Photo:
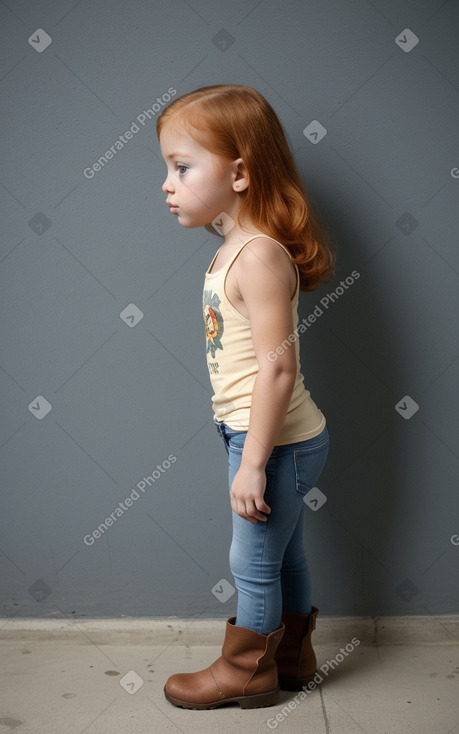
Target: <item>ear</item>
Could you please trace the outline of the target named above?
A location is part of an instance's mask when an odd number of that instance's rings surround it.
[[[249,177],[248,172],[242,158],[237,158],[233,163],[233,182],[232,187],[236,192],[240,192],[248,188],[249,184]]]

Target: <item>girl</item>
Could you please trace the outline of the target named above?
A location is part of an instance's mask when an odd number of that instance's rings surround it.
[[[305,387],[300,369],[297,323],[298,290],[313,290],[334,274],[334,256],[326,237],[312,213],[282,127],[272,107],[255,89],[240,85],[216,85],[201,88],[174,101],[157,120],[157,133],[168,172],[162,188],[171,211],[185,228],[203,226],[213,234],[218,226],[225,236],[205,275],[203,307],[207,346],[207,360],[213,391],[214,420],[228,455],[233,531],[229,562],[238,592],[237,615],[226,621],[226,632],[221,657],[202,672],[172,675],[165,684],[165,697],[173,704],[187,708],[206,709],[236,701],[243,709],[271,705],[278,702],[279,687],[298,691],[316,674],[316,660],[310,639],[318,611],[311,603],[310,574],[303,547],[304,496],[315,484],[326,461],[329,442],[325,419]]]

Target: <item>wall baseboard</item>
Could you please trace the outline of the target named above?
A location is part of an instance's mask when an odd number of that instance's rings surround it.
[[[169,618],[120,618],[49,619],[35,618],[0,618],[0,641],[52,641],[66,643],[113,645],[121,644],[158,645],[220,645],[223,639],[225,619]],[[418,645],[422,644],[459,645],[459,615],[371,617],[323,617],[319,614],[313,640],[315,645],[346,644],[355,637],[364,645]]]

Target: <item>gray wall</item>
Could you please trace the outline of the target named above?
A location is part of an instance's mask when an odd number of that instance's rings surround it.
[[[314,603],[327,615],[440,614],[458,612],[457,564],[459,557],[458,473],[459,151],[458,2],[438,0],[339,0],[122,2],[20,1],[0,4],[2,32],[1,85],[4,123],[0,193],[4,228],[1,247],[1,520],[0,561],[3,616],[180,616],[227,617],[235,612],[235,598],[228,562],[231,517],[226,477],[226,454],[212,422],[201,308],[203,274],[221,240],[203,230],[183,230],[166,208],[160,187],[166,175],[155,134],[154,102],[159,110],[173,87],[177,96],[209,83],[240,83],[255,87],[272,103],[284,125],[301,172],[336,241],[339,255],[336,278],[317,292],[302,296],[301,316],[319,315],[301,338],[302,365],[308,387],[327,418],[332,441],[329,462],[318,486],[327,502],[306,509],[305,539],[314,578]],[[131,127],[132,135],[91,178],[87,170]],[[112,524],[98,539],[92,532],[113,512]],[[308,125],[317,119],[327,132],[321,140]]]

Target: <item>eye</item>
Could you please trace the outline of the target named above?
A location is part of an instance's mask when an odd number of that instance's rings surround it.
[[[179,171],[179,175],[184,175],[188,169],[188,167],[187,166],[182,164],[178,164],[177,167]]]

